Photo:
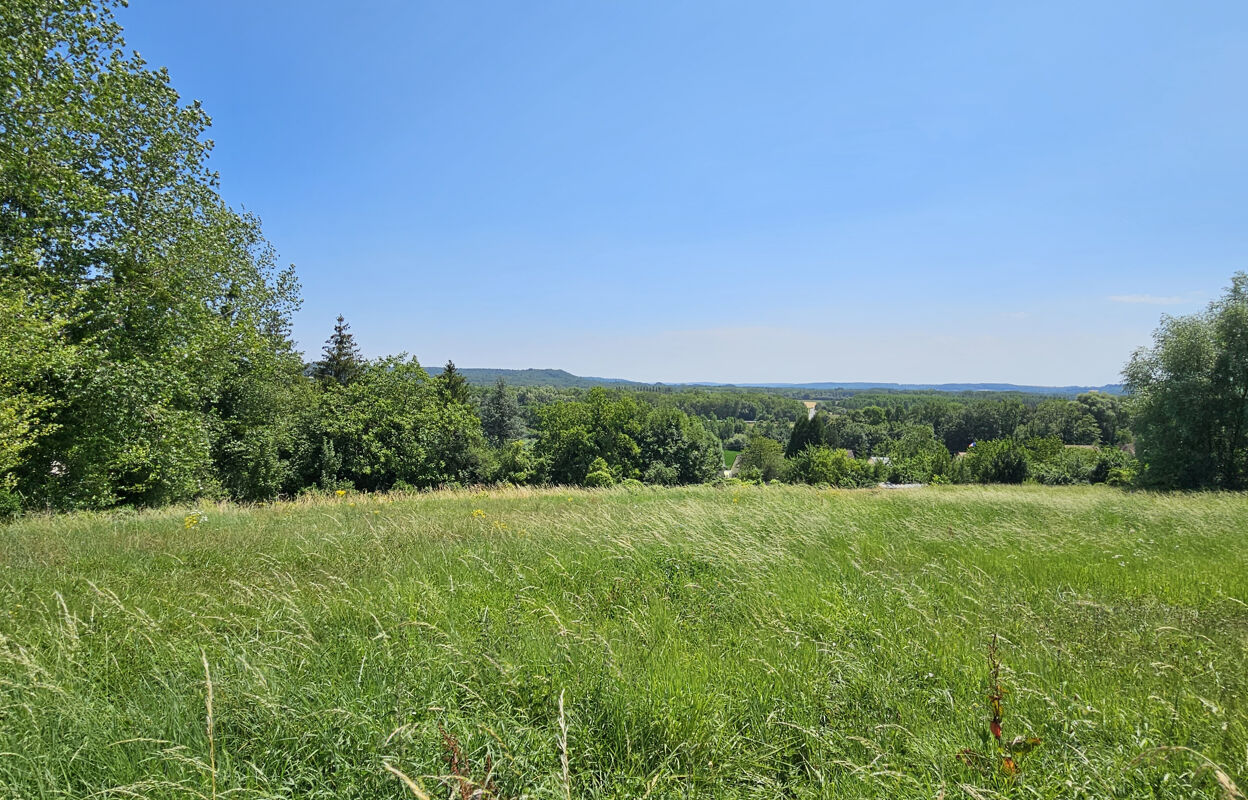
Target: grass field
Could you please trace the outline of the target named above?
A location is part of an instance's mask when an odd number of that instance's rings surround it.
[[[724,457],[724,464],[725,468],[731,468],[736,458],[741,451],[724,449],[723,453]]]
[[[376,798],[474,796],[474,782],[508,798],[838,797],[1231,798],[1248,774],[1248,501],[1243,495],[1147,495],[1100,488],[933,487],[915,491],[822,491],[803,487],[699,488],[660,490],[462,492],[398,498],[354,497],[250,509],[225,508],[28,519],[0,529],[0,798]],[[1006,762],[990,733],[991,636],[996,633],[1004,742],[1040,738],[1039,746]]]

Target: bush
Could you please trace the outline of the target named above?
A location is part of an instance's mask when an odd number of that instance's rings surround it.
[[[1026,450],[1013,440],[1003,439],[976,442],[964,459],[971,478],[975,482],[990,483],[1018,484],[1024,482],[1030,473]]]
[[[16,518],[20,515],[22,508],[20,497],[15,493],[7,489],[0,487],[0,522],[9,522]]]
[[[603,458],[597,457],[590,465],[588,473],[583,484],[588,487],[608,487],[615,484],[615,479],[611,472],[609,467]]]
[[[835,449],[824,446],[812,446],[804,449],[785,464],[785,481],[793,483],[824,484],[841,488],[851,488],[869,486],[876,484],[874,470],[870,464],[851,458],[846,450]]]
[[[680,475],[678,469],[674,467],[666,465],[661,462],[655,461],[650,464],[647,468],[643,476],[644,482],[649,484],[668,485],[674,485],[679,482]]]
[[[760,436],[755,436],[750,441],[746,448],[741,454],[738,475],[744,479],[761,481],[765,482],[779,478],[785,467],[783,446],[774,440]]]

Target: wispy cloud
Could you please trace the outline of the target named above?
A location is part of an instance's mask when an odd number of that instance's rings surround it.
[[[1159,296],[1147,294],[1128,294],[1124,295],[1113,295],[1108,298],[1110,301],[1118,303],[1164,305],[1176,305],[1191,302],[1192,298],[1189,296]]]

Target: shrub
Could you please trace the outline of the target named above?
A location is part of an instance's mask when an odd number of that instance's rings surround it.
[[[588,473],[583,484],[588,487],[608,487],[614,485],[615,479],[611,472],[609,467],[602,457],[597,457],[590,465]]]
[[[785,464],[785,480],[789,482],[801,482],[811,484],[824,484],[841,488],[850,488],[874,485],[875,481],[874,471],[868,463],[851,458],[846,450],[833,449],[825,446],[812,446],[804,449]]]
[[[19,516],[21,512],[21,503],[20,498],[17,494],[10,490],[0,487],[0,522],[7,522],[12,520]]]
[[[644,483],[664,485],[673,485],[679,482],[680,475],[678,469],[674,467],[666,465],[661,462],[656,461],[651,463],[644,473],[643,477]]]
[[[739,477],[750,480],[770,481],[779,478],[785,467],[783,447],[777,441],[761,436],[754,436],[741,455]]]
[[[972,480],[981,483],[993,483],[1016,484],[1024,482],[1030,473],[1026,450],[1012,439],[977,441],[964,458]]]

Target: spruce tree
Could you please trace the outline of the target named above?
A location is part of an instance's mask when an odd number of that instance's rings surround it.
[[[442,403],[447,406],[454,404],[465,403],[469,402],[469,391],[466,378],[457,369],[452,361],[448,360],[443,372],[437,376],[437,390],[438,396]]]
[[[314,365],[313,376],[323,382],[334,381],[344,386],[357,378],[362,368],[362,358],[353,336],[343,316],[339,314],[333,333],[324,346],[322,359]]]

